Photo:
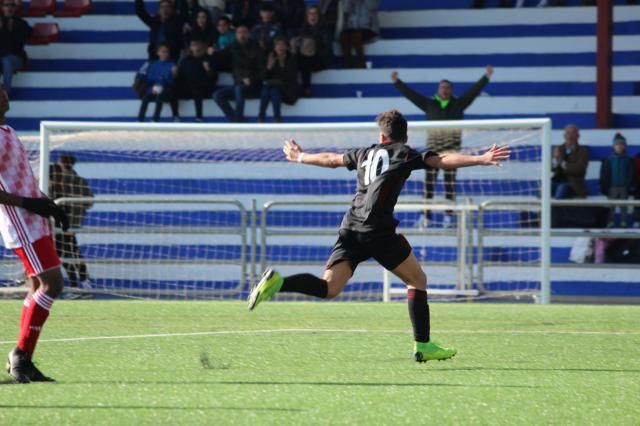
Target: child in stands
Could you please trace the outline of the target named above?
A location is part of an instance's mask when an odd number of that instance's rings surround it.
[[[160,44],[157,50],[158,60],[152,61],[149,66],[145,77],[147,86],[145,95],[143,97],[138,116],[138,121],[143,123],[149,102],[155,101],[156,105],[153,117],[153,122],[159,122],[162,108],[164,102],[169,102],[172,110],[173,121],[179,121],[178,107],[178,103],[174,93],[175,79],[177,72],[177,68],[175,62],[170,57],[170,53],[169,46],[165,44]]]
[[[600,182],[601,192],[611,200],[623,200],[627,199],[632,185],[635,180],[635,166],[633,160],[628,156],[626,140],[621,133],[616,133],[613,139],[613,152],[607,159],[603,160],[600,173]],[[608,227],[615,227],[615,216],[616,210],[620,209],[620,227],[626,228],[628,226],[627,219],[627,207],[611,207],[609,216]]]

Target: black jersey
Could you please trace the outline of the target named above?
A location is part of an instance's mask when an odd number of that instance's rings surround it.
[[[405,182],[413,170],[430,168],[425,163],[425,158],[438,155],[430,151],[421,154],[404,143],[393,143],[389,144],[377,144],[366,148],[350,150],[344,153],[344,164],[350,170],[357,170],[357,191],[350,208],[343,218],[341,228],[361,232],[379,231],[384,232],[393,232],[399,222],[393,216],[393,211]]]

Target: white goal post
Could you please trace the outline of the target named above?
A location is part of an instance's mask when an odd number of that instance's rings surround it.
[[[242,297],[256,277],[256,269],[266,262],[289,274],[303,270],[318,273],[337,230],[335,224],[345,207],[322,207],[322,202],[348,203],[352,196],[355,176],[336,171],[284,163],[280,149],[283,140],[294,137],[305,149],[315,151],[355,148],[377,143],[376,123],[243,124],[58,122],[44,121],[41,125],[38,161],[38,173],[42,190],[48,193],[49,165],[56,152],[73,152],[88,178],[96,187],[95,200],[152,196],[191,197],[204,196],[238,201],[255,221],[248,220],[250,239],[265,242],[248,261],[250,273],[243,291],[236,296]],[[428,132],[461,131],[463,151],[479,152],[495,143],[512,145],[515,154],[502,168],[480,167],[458,171],[456,204],[445,203],[439,183],[432,204],[435,219],[424,229],[413,225],[425,205],[421,194],[425,174],[414,171],[399,202],[397,214],[402,216],[400,232],[405,232],[424,266],[435,293],[454,294],[457,288],[463,296],[470,288],[489,294],[522,292],[536,296],[541,304],[550,302],[550,227],[551,121],[546,119],[409,122],[409,143],[418,150],[424,150]],[[361,277],[354,276],[355,286],[344,293],[346,300],[392,299],[399,286],[388,276],[384,280],[379,267],[364,263]],[[228,259],[239,250],[220,240],[214,253],[202,258]],[[454,212],[456,228],[445,228],[438,220]],[[281,200],[294,204],[265,211],[264,205]],[[464,257],[460,258],[458,242],[462,231],[466,232]],[[535,205],[532,215],[517,207],[522,202]],[[114,257],[130,256],[143,262],[145,257],[133,252],[119,253]],[[232,216],[227,212],[217,212],[212,220],[219,221]],[[92,240],[95,246],[110,244],[107,237],[104,242]],[[114,245],[105,251],[111,253],[120,246]],[[167,223],[152,217],[162,227]],[[109,172],[117,185],[111,186]],[[184,223],[192,223],[197,219],[187,218]],[[184,243],[191,249],[199,244]],[[251,249],[241,255],[244,261]],[[144,246],[144,250],[154,251],[153,247]],[[485,231],[478,232],[479,222]],[[164,297],[161,288],[156,296]],[[468,210],[469,215],[455,213]]]

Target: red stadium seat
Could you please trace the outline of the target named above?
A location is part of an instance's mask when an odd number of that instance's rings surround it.
[[[63,9],[55,12],[53,16],[60,17],[78,17],[85,14],[89,13],[91,6],[91,0],[65,0],[64,4]]]
[[[42,17],[55,12],[56,5],[55,0],[31,0],[30,5],[27,11],[26,16],[35,17]]]
[[[34,44],[47,44],[58,41],[60,34],[59,27],[57,23],[36,23],[33,27],[33,31],[31,36],[27,42],[27,44],[33,45]]]

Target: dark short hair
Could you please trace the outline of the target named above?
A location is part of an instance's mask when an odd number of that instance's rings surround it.
[[[76,158],[72,154],[64,153],[65,154],[60,154],[58,158],[59,163],[60,163],[66,166],[64,167],[69,167],[69,168],[74,166],[76,162]]]
[[[407,121],[400,111],[396,109],[392,109],[378,115],[376,120],[381,132],[385,137],[394,142],[406,142],[408,138],[407,131],[408,126]]]
[[[227,22],[230,26],[231,24],[231,20],[228,16],[224,15],[220,15],[222,16],[218,17],[217,22],[218,24],[220,21],[224,21]]]
[[[450,84],[448,85],[452,86],[452,82],[450,80],[446,79],[442,79],[441,81],[440,79],[440,84],[445,83]]]

